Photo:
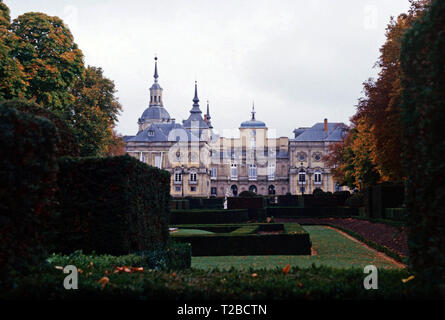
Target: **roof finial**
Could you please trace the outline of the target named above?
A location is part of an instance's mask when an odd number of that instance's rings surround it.
[[[199,101],[197,91],[197,82],[195,79],[195,92],[193,102],[194,102],[194,106],[196,105],[200,106],[198,104]]]
[[[155,63],[155,70],[154,77],[156,83],[157,81],[157,80],[159,76],[158,77],[157,63],[157,59],[158,59],[156,55],[155,54],[155,59],[154,57]]]
[[[252,113],[251,111],[252,115],[252,120],[255,120],[255,113],[256,113],[254,109],[254,102],[253,100],[252,109]]]

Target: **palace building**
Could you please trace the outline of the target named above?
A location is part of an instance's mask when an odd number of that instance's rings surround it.
[[[341,123],[329,123],[327,119],[310,127],[294,129],[294,137],[275,137],[263,121],[258,120],[253,105],[250,119],[240,123],[238,137],[225,137],[217,135],[213,129],[208,103],[204,116],[200,108],[196,81],[192,107],[188,119],[178,123],[170,115],[163,104],[162,94],[163,90],[158,82],[157,58],[155,58],[154,82],[150,89],[150,104],[138,120],[138,131],[136,135],[124,137],[126,153],[150,165],[169,171],[171,175],[171,196],[176,197],[192,196],[201,197],[235,195],[247,190],[264,195],[274,195],[311,193],[317,188],[332,192],[341,190],[323,161],[323,156],[327,154],[329,145],[341,141],[347,125]]]

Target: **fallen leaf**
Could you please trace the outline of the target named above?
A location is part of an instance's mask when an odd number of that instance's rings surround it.
[[[108,282],[109,284],[109,280],[110,281],[108,277],[102,277],[99,281],[98,279],[98,283],[102,285],[102,287],[103,289]]]
[[[405,283],[414,279],[416,277],[413,275],[409,276],[408,278],[402,279],[402,282]]]
[[[282,269],[283,273],[288,274],[290,270],[291,267],[290,264],[288,264]]]

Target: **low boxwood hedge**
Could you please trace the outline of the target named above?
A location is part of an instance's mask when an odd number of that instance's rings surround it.
[[[242,255],[302,255],[311,254],[311,243],[309,235],[302,228],[289,230],[282,224],[250,224],[248,225],[239,225],[239,228],[249,226],[257,226],[256,230],[248,228],[240,232],[236,232],[240,230],[235,230],[229,233],[219,233],[199,235],[179,235],[171,234],[171,238],[177,241],[191,243],[193,256],[219,256]],[[204,226],[197,225],[193,225],[194,229],[210,230]],[[255,233],[261,231],[272,232],[267,234]],[[279,233],[273,234],[273,231],[283,230],[283,233]]]
[[[294,218],[303,217],[319,217],[336,216],[340,217],[353,216],[359,216],[359,208],[341,207],[328,207],[312,208],[290,207],[266,207],[266,213],[267,217],[290,217]]]
[[[167,247],[160,247],[150,251],[139,252],[132,254],[119,256],[91,254],[83,254],[81,250],[72,253],[68,255],[57,254],[53,254],[46,260],[54,266],[60,266],[73,265],[82,270],[88,272],[92,270],[103,272],[106,270],[112,272],[115,266],[142,267],[145,269],[160,270],[179,270],[186,269],[191,267],[191,247],[189,243],[182,243],[170,242]]]
[[[194,210],[176,210],[171,212],[170,219],[170,224],[202,224],[235,223],[241,223],[249,221],[248,209],[223,210],[196,209]]]
[[[220,271],[188,270],[173,272],[158,271],[139,273],[114,273],[107,275],[109,282],[104,285],[98,282],[105,274],[95,269],[91,274],[85,272],[79,275],[79,290],[65,290],[62,284],[66,274],[52,266],[45,272],[22,278],[15,289],[1,295],[0,299],[11,300],[146,300],[152,301],[173,300],[239,301],[256,300],[268,301],[273,300],[340,300],[391,299],[403,300],[410,299],[438,299],[441,293],[424,287],[417,277],[410,281],[402,281],[411,275],[410,270],[381,269],[378,274],[378,290],[365,290],[363,284],[364,274],[362,269],[337,269],[325,267],[314,267],[306,269],[293,268],[285,275],[280,265],[276,270]]]

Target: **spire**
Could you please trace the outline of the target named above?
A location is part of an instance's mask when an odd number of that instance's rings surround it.
[[[195,81],[195,89],[194,100],[193,98],[194,105],[192,106],[198,106],[199,108],[199,103],[198,105],[199,101],[197,91],[197,81]]]
[[[154,82],[150,89],[150,106],[158,106],[163,107],[162,96],[162,90],[163,90],[160,86],[158,82],[159,74],[158,76],[157,61],[157,56],[155,56],[154,60],[155,60],[154,81]]]
[[[193,106],[190,112],[193,113],[202,113],[199,106],[199,100],[197,92],[197,81],[195,81],[195,91],[193,101]]]
[[[256,113],[254,109],[254,103],[253,101],[252,109],[251,114],[252,112],[252,119],[250,120],[255,120],[255,113]]]
[[[212,129],[213,127],[211,123],[211,117],[209,111],[209,102],[207,99],[207,111],[205,116],[206,122],[209,128]]]
[[[156,84],[158,80],[157,80],[159,76],[158,77],[157,63],[157,59],[158,59],[156,55],[154,59],[155,61],[155,65],[154,80]]]

